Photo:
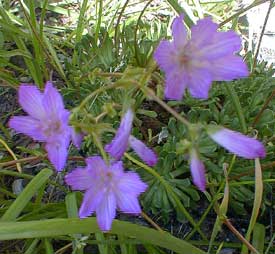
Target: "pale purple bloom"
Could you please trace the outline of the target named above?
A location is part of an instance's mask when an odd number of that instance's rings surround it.
[[[205,173],[205,169],[204,165],[200,159],[199,158],[198,152],[195,150],[193,148],[190,152],[190,166],[192,177],[194,183],[198,188],[199,190],[204,191],[205,191],[206,183]]]
[[[212,125],[207,128],[208,133],[210,136],[214,141],[228,150],[232,153],[237,155],[248,159],[263,158],[266,156],[266,152],[263,144],[259,141],[253,138],[244,135],[238,132],[233,131],[219,126],[214,126]]]
[[[57,171],[61,171],[64,167],[66,162],[71,134],[71,127],[68,125],[70,112],[64,108],[63,100],[56,88],[54,88],[51,82],[47,82],[46,84],[44,93],[41,93],[35,85],[22,84],[19,88],[19,103],[25,112],[29,114],[28,116],[13,116],[9,122],[9,126],[14,129],[19,133],[25,134],[37,141],[46,142],[45,148],[48,154],[49,161],[53,164]]]
[[[141,208],[137,197],[146,190],[147,186],[140,178],[137,173],[131,172],[124,172],[122,161],[115,162],[108,167],[100,156],[94,156],[86,159],[87,166],[84,168],[77,168],[70,173],[66,175],[65,180],[68,185],[70,185],[73,190],[80,190],[85,191],[84,197],[79,212],[79,217],[84,218],[89,216],[96,211],[97,220],[99,227],[102,231],[109,231],[111,228],[112,222],[115,217],[116,211],[117,208],[124,213],[137,214],[141,214]]]
[[[85,135],[80,131],[81,132],[77,132],[72,126],[71,131],[71,136],[72,142],[77,149],[80,149],[81,145],[82,142]]]
[[[172,26],[173,41],[162,40],[154,53],[154,57],[161,69],[165,72],[166,76],[165,97],[169,99],[181,100],[186,88],[194,98],[204,99],[208,98],[208,94],[212,81],[228,81],[247,76],[249,73],[246,65],[240,57],[233,54],[241,49],[241,41],[240,36],[233,31],[221,32],[217,32],[218,26],[216,23],[212,22],[211,18],[204,18],[191,28],[191,37],[189,40],[186,28],[183,23],[183,15],[174,19]]]
[[[142,142],[134,137],[129,134],[131,134],[132,126],[134,115],[133,111],[129,108],[122,119],[118,130],[114,138],[111,143],[105,146],[105,150],[113,157],[117,160],[120,160],[124,153],[125,153],[129,146],[135,151],[140,158],[150,166],[154,166],[157,162],[157,157],[155,153]]]

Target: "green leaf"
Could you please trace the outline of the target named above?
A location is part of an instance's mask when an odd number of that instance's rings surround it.
[[[252,243],[255,248],[261,253],[263,253],[264,249],[265,239],[265,226],[261,224],[257,223],[256,223],[254,227],[253,234],[253,238]]]
[[[251,234],[254,228],[255,223],[256,223],[259,212],[261,206],[263,191],[262,171],[260,163],[260,161],[257,157],[257,159],[255,159],[255,196],[254,201],[253,208],[248,229],[246,235],[246,240],[249,241],[250,241]],[[243,244],[242,249],[242,254],[248,253],[248,249],[247,249],[246,245]]]
[[[77,234],[81,233],[84,234],[97,233],[101,232],[97,225],[96,218],[79,219],[72,218],[68,219],[54,219],[37,221],[19,222],[0,222],[0,240],[7,240],[31,238],[51,237],[70,234]],[[114,220],[113,223],[111,233],[135,238],[143,242],[159,246],[183,254],[201,254],[206,253],[183,240],[177,238],[168,233],[161,232],[142,226],[122,221]]]
[[[48,169],[43,169],[37,174],[25,188],[12,204],[4,214],[1,219],[0,221],[12,221],[16,220],[16,219],[31,199],[40,188],[48,179],[52,174],[52,170]]]

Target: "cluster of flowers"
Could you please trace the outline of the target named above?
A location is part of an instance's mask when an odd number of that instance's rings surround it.
[[[240,38],[233,32],[217,32],[217,25],[207,18],[198,22],[191,30],[193,39],[187,40],[187,32],[182,21],[183,15],[175,19],[172,27],[174,42],[162,41],[155,52],[155,58],[159,65],[166,73],[166,81],[165,96],[170,99],[181,99],[185,89],[189,88],[191,95],[197,98],[207,98],[209,89],[213,80],[230,80],[248,75],[247,68],[239,56],[231,55],[240,48]],[[114,159],[109,162],[104,161],[100,156],[94,156],[86,159],[86,168],[78,167],[65,176],[65,181],[74,190],[86,191],[79,212],[79,217],[84,218],[96,212],[99,226],[101,230],[106,231],[110,230],[117,208],[123,212],[133,214],[141,214],[141,209],[137,197],[146,190],[147,186],[135,172],[125,171],[121,159],[126,150],[130,146],[144,162],[150,166],[154,166],[157,162],[157,155],[142,142],[131,135],[134,113],[130,108],[123,116],[117,132],[111,143],[105,146],[105,150]],[[75,132],[69,124],[70,111],[66,110],[61,96],[51,82],[46,82],[44,94],[34,85],[22,84],[19,88],[19,103],[28,116],[15,116],[10,119],[9,126],[18,132],[28,135],[37,141],[44,142],[49,160],[57,171],[61,171],[66,164],[69,144],[71,140],[79,149],[84,135]],[[266,156],[264,146],[257,140],[219,126],[207,126],[207,132],[213,140],[233,153],[248,159]],[[200,158],[196,148],[190,148],[190,165],[193,181],[200,190],[204,191],[206,183],[204,166]]]

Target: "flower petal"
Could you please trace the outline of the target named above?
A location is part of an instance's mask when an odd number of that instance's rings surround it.
[[[90,171],[85,168],[78,167],[71,172],[66,175],[65,177],[65,181],[67,185],[70,185],[71,189],[74,190],[86,190],[90,188],[92,184],[93,176],[93,175]]]
[[[201,48],[200,53],[204,52],[205,56],[209,59],[216,59],[225,56],[229,54],[233,54],[241,49],[241,39],[239,35],[235,32],[231,30],[232,31],[222,32],[216,32],[216,33],[212,35],[211,39],[208,44]]]
[[[172,26],[172,30],[173,40],[175,45],[177,49],[184,47],[187,41],[187,31],[183,23],[184,16],[182,13],[180,16],[174,19]]]
[[[132,136],[130,136],[129,141],[130,146],[145,163],[150,166],[154,166],[157,162],[157,157],[154,151],[147,147],[144,143]]]
[[[35,140],[40,141],[45,141],[46,139],[41,130],[40,123],[40,122],[32,117],[28,116],[13,116],[9,121],[9,127],[14,129],[15,130],[19,133],[22,133],[31,137]]]
[[[74,128],[72,126],[71,131],[71,138],[74,145],[77,149],[80,149],[82,141],[84,137],[84,134],[81,132],[76,132]]]
[[[102,199],[100,204],[99,205],[96,209],[97,223],[98,221],[99,228],[103,231],[109,231],[111,228],[112,222],[115,217],[116,213],[116,201],[114,193],[110,192],[106,192]]]
[[[160,68],[166,72],[173,71],[174,68],[177,64],[177,60],[178,52],[173,43],[165,40],[160,42],[154,53],[154,58],[160,67]]]
[[[108,168],[104,160],[99,156],[91,156],[93,157],[89,157],[86,159],[87,169],[92,172],[95,172],[95,174],[101,174],[103,172],[107,172],[108,170]]]
[[[190,94],[195,98],[202,99],[207,99],[208,97],[208,93],[210,89],[212,82],[212,76],[207,69],[201,68],[193,68],[190,74],[188,87],[189,87]]]
[[[137,196],[130,195],[129,193],[118,193],[120,194],[116,195],[117,204],[120,210],[125,213],[135,214],[139,214],[141,213],[141,209]]]
[[[63,100],[60,94],[56,88],[55,88],[51,82],[47,82],[45,88],[45,90],[43,100],[43,104],[48,113],[49,113],[54,116],[59,116],[61,113],[61,116],[64,112],[64,105]]]
[[[57,143],[47,143],[45,147],[46,150],[48,154],[48,157],[50,161],[54,166],[57,171],[62,171],[62,170],[65,166],[68,154],[68,149],[67,151],[68,145],[66,142],[61,143],[55,142]]]
[[[19,104],[21,105],[25,112],[26,112],[31,116],[34,118],[39,119],[43,119],[45,116],[45,112],[44,108],[42,104],[42,95],[38,88],[34,85],[21,84],[18,91],[19,100]]]
[[[116,191],[117,195],[120,195],[120,193],[128,193],[128,194],[133,196],[137,196],[144,192],[147,188],[147,184],[142,181],[137,173],[133,172],[126,172],[120,178],[117,185]]]
[[[213,22],[211,18],[207,17],[198,21],[196,25],[194,25],[191,29],[191,38],[189,42],[188,41],[188,46],[194,46],[198,49],[202,48],[210,42],[211,36],[217,32],[218,25],[217,24]]]
[[[234,79],[242,78],[243,77],[247,77],[249,74],[248,68],[247,66],[241,57],[232,55],[229,55],[222,58],[218,59],[217,59],[211,63],[211,71],[213,76],[213,80],[218,81],[230,81]]]
[[[121,121],[120,125],[114,138],[111,143],[105,146],[105,150],[113,157],[118,160],[122,157],[125,151],[127,150],[129,137],[131,132],[134,115],[133,111],[129,108],[126,113],[123,117]]]
[[[206,186],[205,169],[204,165],[200,159],[197,153],[197,151],[193,150],[190,155],[191,155],[190,167],[193,181],[196,186],[197,186],[199,190],[204,191],[205,191]]]
[[[266,156],[265,148],[264,147],[262,143],[255,139],[244,135],[238,132],[233,131],[228,129],[215,126],[209,126],[208,131],[208,133],[213,140],[217,143],[236,155],[249,159],[262,158]]]
[[[165,93],[165,97],[166,99],[181,100],[183,96],[186,86],[187,88],[187,84],[188,80],[187,77],[183,71],[177,68],[176,68],[171,72],[166,73],[166,78]]]
[[[81,206],[79,210],[79,216],[80,218],[84,218],[89,216],[95,211],[102,201],[104,196],[103,194],[105,194],[100,189],[93,187],[90,188],[90,189],[85,192],[83,200]]]

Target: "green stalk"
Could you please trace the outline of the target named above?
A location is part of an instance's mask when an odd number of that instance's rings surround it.
[[[242,130],[243,133],[247,133],[247,127],[244,115],[240,102],[238,95],[237,95],[233,86],[234,85],[230,85],[227,83],[225,83],[225,87],[234,105],[236,112],[238,116],[239,120]]]
[[[171,195],[178,207],[187,219],[191,224],[193,226],[194,226],[203,239],[203,240],[207,240],[206,236],[204,234],[199,227],[198,229],[196,223],[192,217],[188,212],[184,206],[182,204],[177,195],[173,190],[169,184],[167,184],[167,183],[163,177],[161,176],[154,170],[150,167],[135,159],[127,153],[124,153],[125,157],[127,158],[135,164],[141,167],[147,171],[147,172],[156,177],[165,188],[167,192]]]

